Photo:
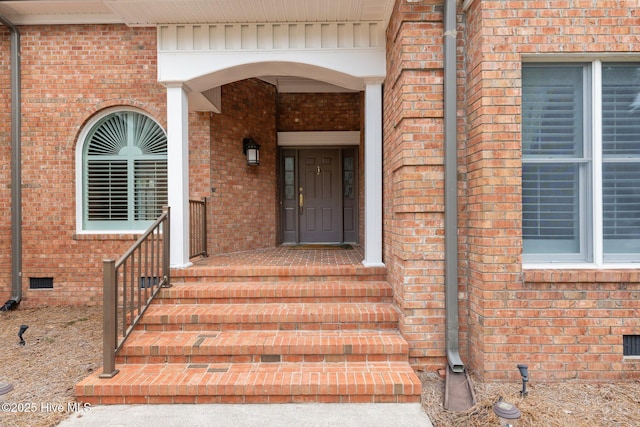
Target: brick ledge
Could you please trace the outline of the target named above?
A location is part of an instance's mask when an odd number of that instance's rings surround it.
[[[526,283],[622,283],[640,283],[640,270],[583,270],[579,269],[561,270],[543,269],[545,270],[524,270],[524,278]]]

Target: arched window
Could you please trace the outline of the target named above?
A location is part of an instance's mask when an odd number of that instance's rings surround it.
[[[82,222],[84,230],[124,231],[129,230],[144,230],[161,214],[163,206],[167,204],[167,137],[162,128],[150,117],[135,111],[116,111],[102,117],[90,125],[85,137],[82,152]]]

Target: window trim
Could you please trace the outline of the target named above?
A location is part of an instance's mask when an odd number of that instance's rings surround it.
[[[584,148],[591,153],[585,153],[584,159],[589,161],[591,171],[587,176],[590,181],[587,185],[591,190],[586,192],[587,198],[586,202],[590,207],[590,218],[585,217],[585,221],[592,221],[587,226],[591,234],[586,236],[589,240],[590,254],[584,261],[545,261],[535,260],[536,256],[527,258],[523,252],[523,269],[637,269],[640,265],[640,259],[636,262],[626,261],[620,262],[604,261],[603,212],[603,184],[602,93],[602,72],[603,64],[610,63],[634,63],[640,61],[636,55],[633,59],[629,58],[607,57],[606,59],[581,56],[572,59],[554,57],[552,61],[550,57],[542,58],[538,57],[536,61],[531,61],[523,56],[523,65],[548,66],[582,63],[585,68],[585,77],[590,79],[586,87],[590,87],[590,92],[585,91],[585,108],[589,108],[588,115],[591,121],[591,127],[584,130],[589,132],[585,137],[590,139]]]
[[[87,139],[92,129],[99,121],[112,114],[120,112],[125,112],[141,114],[152,120],[163,130],[166,136],[166,129],[153,117],[143,110],[130,106],[116,106],[103,109],[89,119],[81,128],[76,144],[76,161],[75,168],[76,183],[75,188],[76,192],[75,196],[76,204],[76,235],[133,235],[142,234],[146,228],[102,229],[88,229],[84,227],[84,185],[85,181],[84,172],[84,150]]]

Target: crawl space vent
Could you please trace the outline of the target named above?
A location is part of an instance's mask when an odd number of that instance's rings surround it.
[[[623,356],[640,356],[640,335],[623,335]]]
[[[47,277],[49,278],[30,278],[30,289],[53,289],[53,278]]]

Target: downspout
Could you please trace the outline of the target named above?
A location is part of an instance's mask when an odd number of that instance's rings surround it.
[[[445,304],[446,330],[446,347],[448,363],[452,371],[458,373],[464,371],[464,365],[461,360],[459,352],[458,265],[458,234],[457,163],[457,57],[456,53],[457,43],[456,23],[457,11],[457,0],[444,0],[444,116],[445,146],[444,150],[445,194]]]
[[[16,307],[22,299],[22,227],[21,150],[21,137],[20,62],[20,34],[16,26],[0,14],[0,22],[10,30],[11,60],[11,168],[11,211],[12,285],[12,297],[0,309],[0,311],[7,311]]]

